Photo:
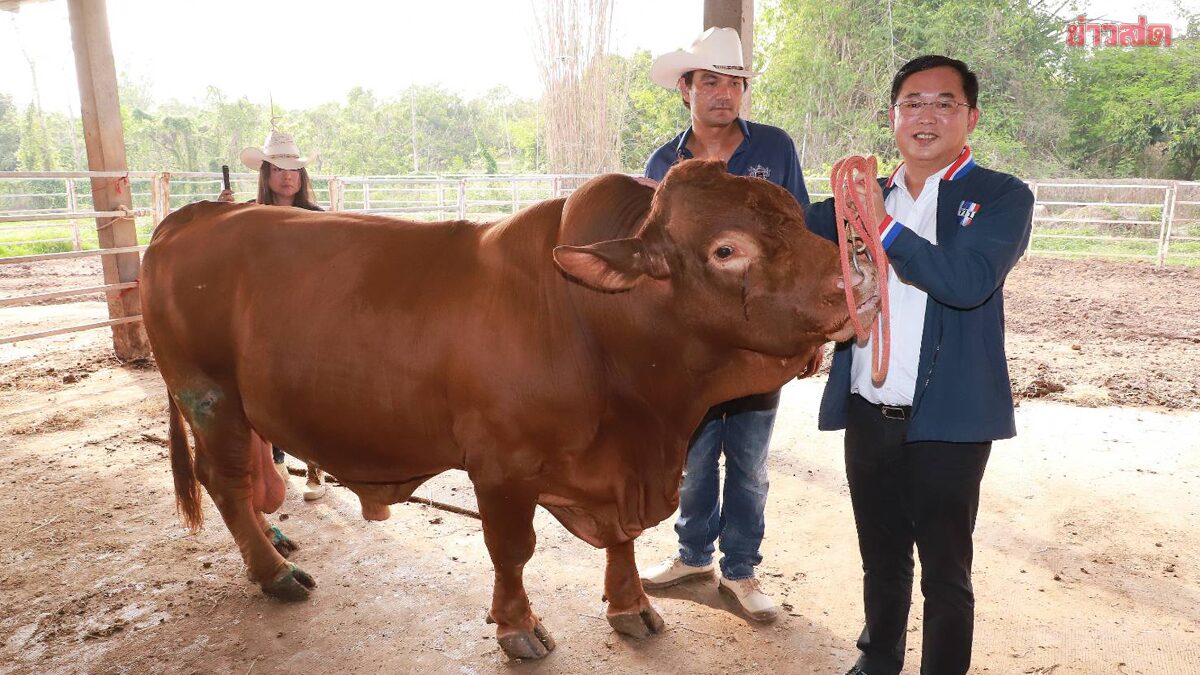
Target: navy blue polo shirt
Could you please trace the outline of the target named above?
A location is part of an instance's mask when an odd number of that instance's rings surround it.
[[[728,173],[766,179],[783,187],[793,194],[799,203],[806,208],[810,203],[794,142],[787,133],[777,127],[751,122],[738,118],[744,138],[727,163]],[[685,131],[655,151],[646,163],[645,177],[661,181],[671,166],[681,159],[689,159],[693,157],[686,144],[692,133],[691,126]]]

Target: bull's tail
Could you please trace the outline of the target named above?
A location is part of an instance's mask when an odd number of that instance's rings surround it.
[[[169,432],[170,454],[176,497],[177,509],[185,525],[193,531],[199,530],[203,522],[203,513],[199,483],[194,474],[194,460],[187,438],[183,417],[172,396],[168,395],[169,403]]]

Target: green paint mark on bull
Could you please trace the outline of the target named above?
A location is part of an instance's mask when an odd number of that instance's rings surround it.
[[[205,431],[211,424],[214,418],[214,408],[223,395],[220,389],[210,389],[205,391],[189,390],[184,390],[173,394],[175,400],[193,426],[195,431]]]

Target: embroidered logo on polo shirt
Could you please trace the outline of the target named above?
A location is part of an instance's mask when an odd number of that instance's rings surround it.
[[[975,216],[977,215],[980,209],[980,204],[968,201],[962,201],[958,210],[959,224],[964,227],[971,225]]]
[[[769,167],[759,164],[748,168],[747,175],[751,177],[760,178],[765,180],[769,178],[771,171]]]

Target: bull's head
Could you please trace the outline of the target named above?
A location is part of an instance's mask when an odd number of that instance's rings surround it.
[[[826,340],[843,341],[852,336],[837,246],[807,231],[801,207],[789,192],[765,180],[728,175],[723,161],[688,160],[673,167],[655,191],[649,214],[636,236],[580,246],[558,246],[553,253],[559,268],[582,284],[599,291],[622,292],[652,280],[669,286],[671,307],[692,330],[717,343],[777,356],[795,356]],[[868,325],[877,313],[877,286],[871,267],[864,264],[852,280],[858,315]]]

